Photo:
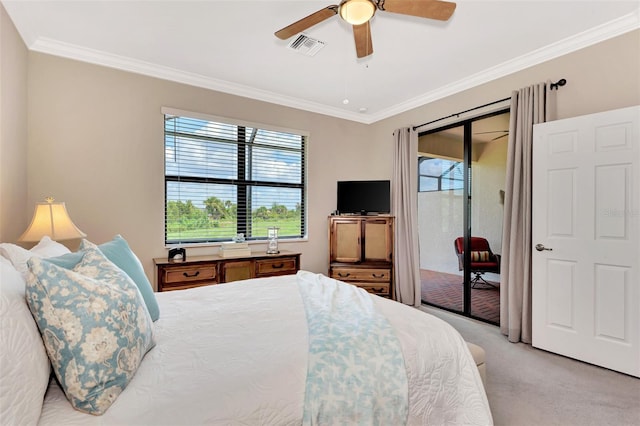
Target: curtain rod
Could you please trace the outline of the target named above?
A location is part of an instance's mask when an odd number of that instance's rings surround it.
[[[444,117],[421,124],[413,127],[414,131],[421,127],[454,117],[458,117],[463,114],[479,109],[506,101],[511,99],[511,95],[510,97],[505,98],[472,108]],[[557,89],[562,86],[566,84],[567,80],[563,78],[555,83],[550,83],[550,90]]]

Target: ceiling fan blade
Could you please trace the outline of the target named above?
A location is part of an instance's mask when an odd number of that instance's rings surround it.
[[[359,25],[353,25],[353,31],[356,48],[357,56],[358,58],[362,58],[372,54],[373,52],[372,41],[370,27],[370,22],[368,21],[363,24]]]
[[[448,20],[452,15],[456,7],[456,3],[437,0],[385,0],[377,3],[379,9],[389,12],[426,18],[444,21]]]
[[[498,136],[490,140],[490,142],[497,140],[504,137],[508,136],[508,133],[500,136]]]
[[[332,5],[311,14],[301,19],[296,22],[277,31],[275,34],[279,39],[285,40],[337,14],[338,12],[338,5]]]

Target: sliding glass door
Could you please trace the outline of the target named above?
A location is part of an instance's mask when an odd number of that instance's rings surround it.
[[[461,235],[464,225],[463,195],[464,191],[464,150],[463,129],[458,127],[424,136],[420,136],[419,143],[420,156],[418,160],[419,186],[418,201],[418,218],[420,237],[420,269],[423,301],[458,312],[464,312],[464,290],[462,273],[458,266],[458,262],[453,250],[455,236]]]
[[[419,184],[418,205],[422,302],[493,323],[499,324],[499,256],[501,247],[504,192],[509,117],[508,110],[495,113],[425,132],[419,135],[419,155],[418,162]]]

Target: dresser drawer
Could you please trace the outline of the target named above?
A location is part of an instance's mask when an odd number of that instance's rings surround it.
[[[389,283],[391,280],[391,269],[361,268],[336,267],[331,267],[331,278],[332,278],[348,282],[357,281],[379,283]]]
[[[352,284],[356,285],[370,293],[376,294],[384,296],[388,296],[390,292],[390,287],[389,283],[369,283],[357,282]]]
[[[163,280],[165,284],[190,282],[195,281],[200,281],[217,282],[217,277],[216,264],[211,265],[190,265],[182,267],[173,267],[164,270],[165,275]]]
[[[277,275],[294,274],[298,271],[299,267],[298,266],[296,257],[282,257],[280,258],[256,260],[255,265],[256,277]]]

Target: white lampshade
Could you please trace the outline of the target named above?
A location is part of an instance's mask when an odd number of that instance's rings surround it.
[[[360,25],[365,23],[371,19],[375,13],[376,7],[372,1],[368,0],[345,0],[340,3],[339,9],[339,13],[342,19],[353,25]]]
[[[77,228],[68,215],[64,202],[54,202],[54,198],[48,197],[46,202],[37,203],[31,223],[27,229],[17,241],[34,242],[40,241],[43,236],[48,236],[54,241],[75,239],[84,237],[87,235]]]

